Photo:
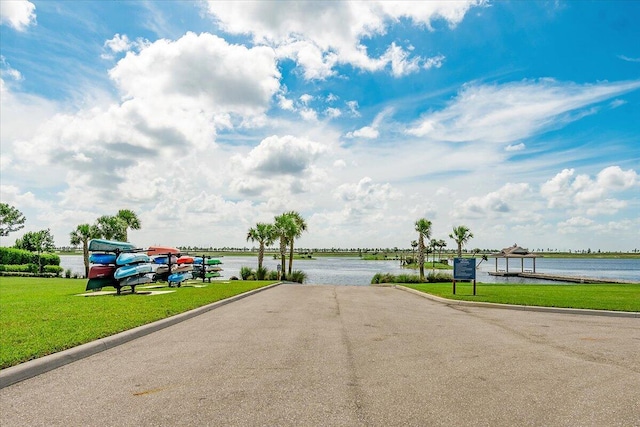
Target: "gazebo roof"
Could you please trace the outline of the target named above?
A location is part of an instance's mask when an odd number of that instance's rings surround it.
[[[490,255],[491,257],[502,258],[535,258],[541,256],[530,252],[529,250],[521,247],[515,244],[513,246],[502,249],[500,252],[494,253]]]

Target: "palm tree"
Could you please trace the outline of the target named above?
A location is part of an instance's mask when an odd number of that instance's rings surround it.
[[[85,269],[85,277],[88,277],[89,269],[89,258],[88,243],[92,238],[96,238],[100,236],[100,230],[94,225],[92,226],[88,224],[81,224],[77,226],[76,230],[70,233],[70,241],[71,245],[79,245],[81,242],[83,246],[83,253]]]
[[[469,240],[475,236],[470,232],[469,228],[463,225],[457,227],[453,227],[453,233],[448,236],[457,243],[457,257],[460,258],[462,257],[462,249],[463,245],[469,241]]]
[[[441,262],[441,253],[443,248],[447,246],[446,241],[442,239],[440,239],[437,241],[437,245],[439,252],[439,262]]]
[[[431,233],[431,228],[432,222],[424,218],[420,218],[415,223],[415,231],[419,232],[418,245],[418,259],[420,275],[420,281],[424,283],[424,273],[425,251],[425,238],[429,240]]]
[[[99,231],[99,236],[105,239],[110,240],[126,241],[126,233],[127,225],[125,221],[117,216],[103,215],[96,220],[96,226]]]
[[[276,231],[276,235],[280,238],[281,272],[282,278],[285,278],[286,262],[286,251],[289,240],[289,236],[293,236],[296,234],[297,226],[293,218],[285,213],[284,213],[275,217],[274,227]]]
[[[124,234],[124,242],[128,241],[127,230],[128,228],[134,230],[139,230],[141,227],[141,223],[139,219],[135,213],[131,210],[127,209],[122,209],[118,211],[116,216],[122,220],[126,223]]]
[[[258,269],[262,269],[265,247],[273,244],[277,236],[275,232],[276,230],[272,224],[264,223],[257,223],[256,226],[249,229],[247,235],[247,241],[256,241],[260,244],[259,248],[258,257]]]
[[[294,252],[294,242],[295,238],[301,237],[302,233],[307,230],[307,225],[304,219],[298,212],[294,211],[290,211],[285,214],[291,217],[296,225],[295,230],[291,229],[291,234],[287,236],[289,241],[290,247],[289,261],[288,274],[292,274],[292,268]]]

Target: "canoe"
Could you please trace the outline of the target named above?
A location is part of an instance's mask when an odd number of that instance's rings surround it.
[[[151,256],[156,255],[158,255],[179,254],[181,252],[176,248],[172,247],[158,246],[152,246],[147,249],[147,255]]]
[[[124,279],[124,278],[137,275],[149,273],[152,271],[150,264],[146,263],[139,264],[134,264],[123,266],[117,269],[114,274],[114,278],[118,280]]]
[[[222,264],[222,263],[219,259],[207,258],[206,260],[205,258],[204,264],[209,265],[215,265]],[[195,263],[193,264],[203,264],[203,260],[202,257],[195,257],[193,262]]]
[[[171,269],[172,273],[176,273],[183,272],[192,271],[194,268],[192,264],[178,264],[171,267]]]
[[[114,264],[116,260],[116,255],[113,253],[92,253],[89,257],[89,261],[94,264],[101,264],[103,265]]]
[[[206,271],[209,272],[218,272],[224,270],[221,267],[217,266],[207,266]]]
[[[194,258],[190,256],[185,256],[178,257],[176,263],[179,264],[193,264],[194,262]]]
[[[191,273],[189,272],[180,272],[182,273],[177,273],[171,274],[168,278],[168,282],[171,283],[180,283],[192,277]]]
[[[104,287],[112,286],[117,288],[119,285],[118,281],[112,277],[110,278],[104,277],[102,278],[95,278],[89,279],[85,290],[87,291],[91,290],[100,289]]]
[[[147,275],[143,274],[142,275],[130,276],[123,279],[119,281],[120,286],[129,286],[133,287],[138,285],[151,283],[152,279],[152,278]]]
[[[107,240],[103,239],[92,239],[89,241],[88,250],[90,251],[113,252],[120,251],[131,250],[135,249],[135,245],[127,242],[123,242]]]
[[[113,278],[117,266],[111,265],[92,265],[89,271],[89,279],[100,278]]]
[[[116,260],[116,264],[120,266],[124,265],[140,263],[146,263],[150,262],[150,258],[146,253],[142,252],[126,252],[118,255]]]
[[[205,278],[214,278],[221,277],[221,274],[218,272],[208,272],[206,273],[205,274]]]

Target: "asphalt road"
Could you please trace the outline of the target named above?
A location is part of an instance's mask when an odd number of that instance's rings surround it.
[[[640,426],[640,319],[530,312],[470,307],[451,307],[391,288],[281,285],[109,350],[0,390],[0,426],[142,426],[146,425],[283,426]]]

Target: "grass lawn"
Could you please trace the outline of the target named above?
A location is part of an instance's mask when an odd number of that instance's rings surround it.
[[[212,282],[201,288],[188,287],[170,288],[176,292],[152,296],[136,294],[124,294],[120,296],[101,296],[81,297],[77,295],[85,292],[86,280],[54,278],[47,279],[35,278],[0,277],[0,368],[4,368],[66,349],[164,318],[273,283],[268,281],[232,281],[228,283]]]
[[[492,284],[477,283],[476,296],[473,296],[473,287],[471,283],[459,281],[456,285],[456,296],[452,292],[452,282],[446,283],[408,284],[404,286],[448,299],[534,306],[574,308],[640,312],[640,284],[619,285],[615,284],[561,284],[538,284],[532,285]]]

